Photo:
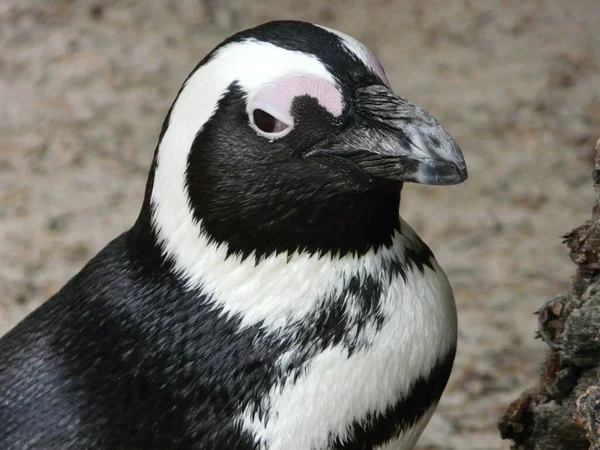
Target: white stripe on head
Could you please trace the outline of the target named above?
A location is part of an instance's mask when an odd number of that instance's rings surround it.
[[[164,254],[173,261],[177,272],[190,288],[202,287],[205,291],[216,294],[211,298],[216,306],[222,306],[226,314],[238,314],[243,318],[242,327],[264,321],[266,326],[281,327],[288,320],[299,320],[313,309],[318,299],[341,288],[351,274],[378,271],[376,265],[395,254],[403,254],[403,240],[397,239],[394,248],[380,250],[377,259],[373,251],[361,258],[350,256],[339,258],[330,255],[318,256],[301,253],[272,255],[256,264],[252,256],[244,260],[235,255],[227,256],[227,245],[214,243],[194,218],[186,185],[186,175],[188,156],[195,138],[215,112],[219,100],[235,80],[248,95],[274,80],[293,74],[303,74],[335,84],[333,77],[323,64],[313,55],[284,49],[272,44],[249,39],[245,41],[228,44],[218,50],[212,58],[188,79],[172,109],[167,129],[159,145],[152,194],[152,222]]]

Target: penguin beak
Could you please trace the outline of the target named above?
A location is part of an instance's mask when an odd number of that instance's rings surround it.
[[[331,143],[328,150],[337,156],[349,159],[370,177],[399,182],[410,182],[433,185],[449,185],[458,184],[466,180],[468,175],[465,161],[462,152],[454,140],[429,112],[396,95],[385,86],[375,85],[360,89],[357,93],[354,117],[355,123],[339,136],[339,141]]]

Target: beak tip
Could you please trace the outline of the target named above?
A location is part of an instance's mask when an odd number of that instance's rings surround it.
[[[459,183],[461,183],[467,180],[468,178],[468,171],[465,163],[464,165],[464,162],[462,166],[457,166],[457,171],[460,179]]]
[[[460,184],[464,182],[468,179],[468,172],[467,167],[462,157],[458,163],[453,164],[454,172],[453,176],[448,177],[452,179],[452,183],[448,184]]]
[[[448,177],[442,177],[440,184],[445,185],[443,184],[452,185],[456,185],[460,184],[464,182],[468,179],[468,173],[466,167],[461,168],[461,167],[456,166],[453,174],[448,174]]]
[[[468,174],[466,166],[464,163],[459,165],[453,162],[448,162],[436,160],[424,160],[420,162],[415,178],[412,181],[422,184],[447,186],[460,184],[468,178]]]
[[[437,123],[433,129],[427,129],[419,130],[420,134],[419,138],[413,140],[421,144],[418,149],[427,148],[423,153],[428,153],[424,159],[419,154],[416,159],[421,159],[419,182],[424,184],[443,185],[454,185],[459,184],[467,180],[468,176],[468,172],[464,156],[462,151],[454,139]]]
[[[456,174],[455,178],[456,182],[452,184],[460,184],[468,179],[468,171],[466,163],[464,159],[463,153],[454,140],[450,138],[452,142],[452,153],[453,157],[450,162],[454,167]]]

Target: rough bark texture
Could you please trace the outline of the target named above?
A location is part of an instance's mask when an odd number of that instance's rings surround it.
[[[539,385],[526,391],[508,407],[499,424],[502,437],[513,441],[512,448],[518,450],[577,450],[600,449],[600,353],[600,197],[593,207],[592,219],[564,236],[571,258],[577,267],[567,294],[554,296],[539,309],[539,335],[551,348],[542,369]],[[593,177],[596,190],[600,196],[600,139],[596,145],[596,156]]]

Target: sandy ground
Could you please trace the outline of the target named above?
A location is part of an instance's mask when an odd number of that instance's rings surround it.
[[[559,237],[588,218],[593,197],[590,176],[593,145],[600,132],[600,1],[457,1],[433,0],[341,2],[282,0],[278,2],[174,1],[71,1],[1,0],[0,9],[0,334],[44,301],[108,241],[133,223],[141,203],[145,179],[162,120],[183,79],[205,53],[233,31],[275,18],[300,18],[343,30],[366,42],[380,57],[397,92],[432,111],[463,147],[471,175],[467,184],[447,189],[407,185],[401,213],[432,247],[452,281],[458,303],[461,329],[458,357],[453,376],[436,415],[420,441],[420,449],[505,449],[494,426],[506,403],[534,381],[545,347],[533,337],[536,326],[535,310],[546,297],[565,290],[573,268]]]

